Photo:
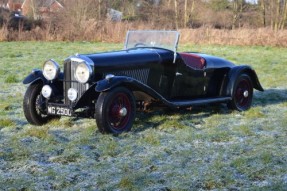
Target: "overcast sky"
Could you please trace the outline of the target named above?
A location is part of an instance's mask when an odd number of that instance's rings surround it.
[[[257,3],[257,0],[246,0],[246,2],[255,3]]]

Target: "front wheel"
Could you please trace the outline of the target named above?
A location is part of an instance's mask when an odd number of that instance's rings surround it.
[[[253,95],[253,85],[250,77],[246,74],[242,74],[237,78],[233,91],[233,95],[232,100],[228,103],[228,107],[235,110],[242,111],[248,110],[251,107]]]
[[[55,116],[47,115],[45,111],[45,109],[46,99],[41,95],[41,91],[43,86],[42,83],[34,83],[36,84],[31,84],[27,89],[24,98],[23,102],[23,106],[24,114],[28,122],[33,125],[41,125],[45,124],[51,120],[57,118],[59,118],[59,116]]]
[[[97,125],[99,129],[102,133],[106,133],[119,134],[126,131],[129,131],[132,127],[135,116],[136,106],[135,99],[131,91],[126,88],[122,87],[118,87],[106,92],[102,92],[99,96],[96,104],[95,111],[96,109],[95,116]]]

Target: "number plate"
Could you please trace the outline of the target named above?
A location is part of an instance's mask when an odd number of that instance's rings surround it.
[[[63,107],[59,106],[48,106],[47,108],[48,114],[56,115],[67,116],[72,116],[72,113],[70,108]]]

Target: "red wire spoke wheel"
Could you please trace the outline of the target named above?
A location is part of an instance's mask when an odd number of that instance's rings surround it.
[[[228,105],[229,108],[234,109],[239,111],[243,111],[247,110],[251,107],[253,95],[253,86],[252,82],[250,78],[247,74],[241,74],[237,79],[235,83],[232,100]]]
[[[122,87],[118,87],[111,90],[100,94],[96,104],[96,112],[95,116],[98,128],[101,132],[108,133],[118,134],[130,130],[134,121],[136,108],[135,99],[131,91],[126,88]]]

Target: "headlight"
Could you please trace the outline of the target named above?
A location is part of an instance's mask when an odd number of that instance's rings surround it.
[[[69,100],[74,101],[77,99],[78,93],[76,89],[72,88],[71,87],[68,91],[68,96]]]
[[[44,97],[48,99],[48,97],[49,99],[52,93],[52,88],[48,85],[44,85],[41,92]]]
[[[53,80],[57,78],[60,71],[60,67],[59,66],[56,62],[52,60],[48,60],[48,61],[44,63],[43,68],[43,73],[44,77],[48,80]]]
[[[80,63],[76,68],[75,73],[75,77],[77,81],[81,83],[85,83],[89,80],[92,73],[92,70],[90,66],[85,63]]]

